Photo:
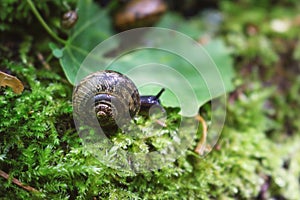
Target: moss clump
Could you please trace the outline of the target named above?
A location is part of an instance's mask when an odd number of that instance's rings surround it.
[[[6,62],[12,73],[18,75],[25,84],[25,92],[21,95],[14,95],[10,89],[2,89],[1,102],[1,119],[0,130],[1,134],[0,161],[0,168],[21,181],[39,190],[38,194],[32,194],[1,178],[1,196],[7,198],[27,199],[36,197],[41,198],[64,199],[90,199],[94,197],[112,199],[116,198],[131,199],[186,199],[190,198],[199,199],[241,198],[246,199],[254,198],[261,195],[261,186],[268,184],[270,189],[265,195],[272,197],[279,195],[289,198],[299,195],[295,188],[299,187],[297,180],[299,173],[299,160],[291,158],[298,153],[297,151],[298,145],[294,140],[284,144],[280,148],[266,137],[265,132],[269,127],[270,122],[265,113],[255,111],[262,109],[265,101],[270,93],[269,89],[262,90],[266,93],[261,93],[262,89],[259,85],[249,93],[228,106],[228,120],[225,126],[218,148],[204,158],[197,156],[193,151],[196,142],[191,141],[191,147],[178,159],[160,170],[135,174],[113,169],[102,164],[90,153],[85,151],[72,123],[71,87],[66,87],[60,77],[47,71],[42,70],[38,71],[31,66]],[[114,140],[116,145],[123,147],[124,135],[117,135]],[[177,120],[177,110],[173,110],[170,116]],[[289,159],[289,167],[284,169],[283,164]],[[159,145],[157,136],[153,144]],[[164,137],[164,141],[173,139],[170,137]],[[148,122],[142,121],[137,122],[141,125]]]

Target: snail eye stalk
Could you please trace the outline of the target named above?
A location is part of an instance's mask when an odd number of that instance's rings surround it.
[[[156,99],[160,99],[159,98],[165,90],[165,88],[162,88],[159,93],[155,96]]]

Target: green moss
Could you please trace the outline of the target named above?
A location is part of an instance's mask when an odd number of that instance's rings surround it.
[[[273,19],[277,18],[284,10],[277,8],[272,14],[264,10],[270,7],[268,1],[263,1],[258,11],[241,9],[245,5],[254,7],[249,0],[234,6],[226,1],[220,8],[227,14],[233,14],[233,18],[227,18],[223,26],[226,37],[237,58],[237,68],[242,69],[241,85],[230,97],[227,107],[227,119],[220,139],[214,150],[205,157],[199,157],[193,150],[200,136],[200,131],[196,139],[186,136],[185,140],[189,142],[189,151],[175,151],[180,157],[159,170],[137,173],[114,169],[103,164],[90,152],[86,151],[73,123],[71,102],[72,88],[59,73],[61,72],[55,61],[49,59],[53,71],[42,70],[35,56],[36,49],[43,49],[43,53],[51,51],[44,48],[48,46],[49,38],[45,38],[42,43],[33,45],[35,37],[24,34],[16,55],[12,53],[10,48],[5,50],[10,60],[1,56],[0,66],[19,78],[25,84],[25,91],[20,95],[14,94],[10,88],[0,88],[0,169],[12,175],[8,181],[0,176],[0,197],[4,199],[90,199],[94,197],[98,199],[265,199],[277,198],[296,199],[300,196],[299,188],[300,166],[300,133],[298,109],[299,105],[299,78],[296,60],[285,61],[284,55],[292,55],[292,50],[288,45],[281,47],[278,43],[278,38],[286,42],[297,40],[294,28],[289,32],[282,34],[275,33],[266,26]],[[169,109],[168,114],[167,127],[158,131],[153,135],[153,121],[140,117],[135,122],[142,131],[132,137],[137,129],[132,129],[131,135],[120,133],[110,139],[117,148],[134,152],[147,152],[153,149],[162,149],[172,142],[177,133],[178,109]],[[18,7],[22,11],[14,17],[10,9],[16,5],[16,1],[7,1],[1,6],[6,6],[5,12],[0,14],[5,23],[0,25],[1,29],[10,30],[13,25],[7,22],[18,23],[23,20],[23,15],[29,16],[25,20],[33,20],[28,8],[23,1]],[[12,176],[39,190],[39,193],[30,193],[12,183]],[[249,36],[244,27],[250,22],[258,25],[260,32],[256,35]],[[283,74],[275,74],[278,70],[284,72],[283,80],[277,86],[266,87],[272,79]],[[47,17],[48,2],[35,3],[40,10],[45,10],[43,16]],[[54,1],[54,7],[60,5],[60,1]],[[288,70],[284,70],[281,65],[287,66]],[[297,1],[289,1],[294,5]],[[58,19],[54,17],[50,21]],[[1,49],[6,48],[5,44]]]
[[[14,27],[13,24],[22,24],[25,26],[31,23],[34,19],[33,13],[28,5],[27,1],[9,0],[3,0],[0,6],[0,8],[2,11],[0,14],[0,18],[1,22],[0,29],[2,31],[13,31],[11,30],[17,31],[21,30],[18,26],[17,30],[15,25]],[[69,7],[75,6],[76,0],[71,0],[65,1],[55,0],[37,1],[33,0],[35,6],[41,11],[43,16],[47,18],[51,18],[51,17],[55,20],[59,20],[62,14],[56,11],[59,11],[63,13],[67,11]],[[54,21],[54,24],[59,22]]]
[[[25,90],[22,95],[14,95],[9,88],[2,89],[1,102],[1,120],[0,128],[1,136],[0,168],[19,180],[32,186],[42,192],[37,196],[58,199],[86,199],[94,196],[109,199],[119,198],[134,199],[223,199],[237,198],[248,199],[258,196],[262,186],[266,181],[266,177],[270,177],[272,190],[268,192],[270,197],[277,194],[293,197],[299,194],[295,189],[299,187],[296,176],[299,176],[299,159],[292,159],[293,154],[299,154],[296,150],[299,146],[294,140],[280,148],[266,137],[265,132],[269,123],[265,113],[255,111],[261,110],[267,97],[271,94],[269,88],[262,93],[262,89],[259,85],[252,91],[228,106],[228,119],[217,149],[203,159],[192,152],[196,142],[191,141],[190,150],[186,152],[176,161],[157,171],[134,174],[112,169],[102,164],[90,153],[85,151],[72,123],[71,92],[71,87],[66,87],[60,78],[54,74],[42,70],[38,72],[32,67],[14,63],[6,62],[13,74],[18,75],[25,84]],[[5,194],[6,198],[18,197],[18,199],[26,199],[36,197],[4,179],[0,179],[2,187],[1,194]],[[164,137],[163,144],[159,135],[150,140],[157,149],[166,142],[171,141],[172,137]],[[117,135],[114,140],[116,145],[124,148],[124,142],[131,136]],[[284,159],[290,159],[290,166],[288,170],[282,167]],[[177,110],[173,110],[171,120],[177,119]],[[141,119],[139,122],[140,126],[147,127],[147,122]],[[131,139],[138,148],[142,141]],[[131,151],[137,151],[134,147]],[[38,80],[46,80],[42,82]]]

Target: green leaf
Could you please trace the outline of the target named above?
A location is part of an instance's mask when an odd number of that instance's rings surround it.
[[[52,51],[52,54],[57,58],[61,58],[63,55],[63,50],[57,47],[56,44],[55,44],[51,42],[50,41],[49,46]]]
[[[95,48],[83,62],[76,78],[75,84],[79,82],[82,78],[95,71],[109,69],[121,72],[129,77],[135,84],[142,95],[154,95],[163,87],[167,89],[160,99],[164,106],[176,107],[180,107],[184,116],[191,116],[195,115],[199,107],[208,101],[225,93],[233,89],[231,81],[233,77],[232,62],[229,51],[221,40],[211,40],[206,46],[206,50],[191,38],[173,30],[158,28],[141,28],[127,31],[110,38]],[[141,41],[137,41],[142,34],[145,34]],[[113,52],[113,57],[105,56]],[[115,46],[116,41],[121,41],[119,45]],[[127,43],[122,47],[122,41]],[[219,64],[216,67],[215,63]]]
[[[60,59],[61,65],[69,81],[73,84],[75,79],[76,75],[81,63],[91,50],[98,44],[107,38],[112,34],[111,27],[111,22],[106,10],[101,9],[91,0],[79,0],[77,5],[78,15],[79,18],[68,39],[67,44],[63,50],[63,55]]]
[[[131,35],[131,31],[124,32],[118,35],[112,36],[110,21],[106,11],[100,9],[90,1],[86,0],[80,0],[78,7],[79,20],[73,31],[63,52],[63,56],[60,60],[66,74],[71,83],[75,84],[90,73],[101,70],[110,69],[126,74],[133,80],[142,95],[155,95],[162,87],[166,87],[166,91],[160,98],[164,106],[175,107],[180,107],[184,106],[189,107],[190,112],[194,113],[200,105],[233,89],[232,80],[234,73],[232,67],[232,59],[229,51],[221,40],[217,39],[209,41],[203,48],[199,46],[197,42],[188,36],[198,39],[203,31],[197,19],[190,21],[186,21],[179,16],[171,15],[164,19],[160,26],[178,30],[181,32],[175,32],[174,40],[170,40],[169,34],[174,33],[169,29],[154,29],[153,32],[143,32],[143,29],[135,29],[135,34]],[[187,22],[185,25],[178,25],[180,21]],[[139,68],[140,65],[143,70],[138,71],[133,69]],[[171,76],[165,76],[170,73],[175,73]],[[157,65],[151,65],[151,63],[157,63]],[[125,42],[125,49],[123,46]]]

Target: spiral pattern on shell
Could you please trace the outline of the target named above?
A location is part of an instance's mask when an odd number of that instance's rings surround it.
[[[117,72],[109,70],[104,71],[99,71],[91,74],[83,79],[76,87],[73,94],[73,102],[74,114],[79,115],[86,125],[87,124],[92,121],[93,117],[96,117],[101,127],[113,127],[117,126],[120,127],[126,123],[140,111],[140,97],[137,89],[134,83],[126,76]]]

